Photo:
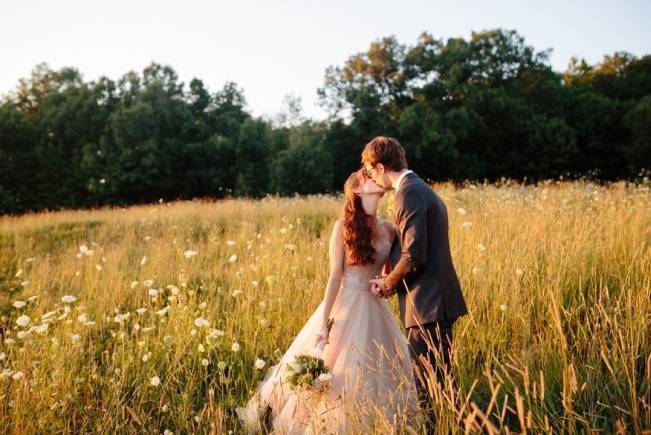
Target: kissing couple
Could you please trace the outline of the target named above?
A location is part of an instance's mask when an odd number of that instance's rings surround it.
[[[276,433],[326,433],[366,432],[400,422],[409,424],[420,409],[428,413],[431,378],[442,384],[449,373],[453,323],[468,311],[450,253],[447,207],[428,184],[408,168],[404,149],[396,138],[378,136],[365,145],[361,157],[363,167],[351,174],[344,185],[343,213],[333,224],[329,242],[329,276],[323,299],[291,343],[279,363],[271,367],[246,405],[235,410],[246,429],[261,432],[262,425]],[[330,389],[318,393],[292,388],[287,379],[288,373],[284,368],[302,354],[315,355],[322,359],[329,372]],[[379,201],[389,188],[395,191],[392,222],[379,218],[377,214]],[[389,306],[388,298],[397,295],[401,321],[407,332],[405,337]]]

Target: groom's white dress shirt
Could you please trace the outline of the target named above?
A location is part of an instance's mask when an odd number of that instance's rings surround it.
[[[393,186],[395,192],[396,194],[400,186],[400,184],[402,180],[408,173],[412,173],[414,171],[407,169],[405,169],[401,171]]]

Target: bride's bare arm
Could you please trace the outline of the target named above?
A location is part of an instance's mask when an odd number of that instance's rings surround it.
[[[343,234],[343,223],[342,219],[338,219],[335,223],[333,227],[329,243],[329,252],[330,270],[329,277],[324,296],[324,304],[322,325],[319,331],[321,336],[327,340],[328,332],[327,326],[329,317],[340,288],[343,273],[344,261]]]

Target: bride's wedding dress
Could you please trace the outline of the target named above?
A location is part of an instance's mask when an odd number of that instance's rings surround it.
[[[375,242],[375,263],[362,266],[349,266],[345,261],[341,286],[329,316],[333,321],[329,336],[329,342],[319,355],[332,375],[332,389],[323,393],[310,391],[292,390],[286,379],[286,366],[299,354],[315,354],[314,335],[322,327],[324,302],[320,304],[290,345],[278,364],[272,366],[245,407],[236,409],[238,416],[245,426],[252,430],[260,430],[260,424],[266,413],[273,423],[274,433],[328,433],[367,432],[379,424],[391,424],[414,413],[418,405],[407,342],[390,310],[387,300],[371,295],[369,280],[379,274],[388,257],[391,244],[388,235],[382,234]]]

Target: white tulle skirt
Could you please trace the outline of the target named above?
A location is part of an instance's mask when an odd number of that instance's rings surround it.
[[[418,404],[407,342],[390,309],[387,301],[373,296],[367,286],[342,286],[329,317],[334,320],[329,336],[329,342],[321,352],[314,348],[314,334],[322,327],[323,313],[323,302],[317,308],[292,342],[278,364],[271,367],[246,405],[236,410],[238,416],[246,428],[252,431],[261,431],[261,420],[266,412],[270,412],[274,433],[328,433],[363,432],[394,427],[414,416],[418,408]],[[286,364],[292,362],[297,354],[316,354],[323,359],[332,376],[331,389],[323,393],[300,390],[293,391],[287,382]]]

